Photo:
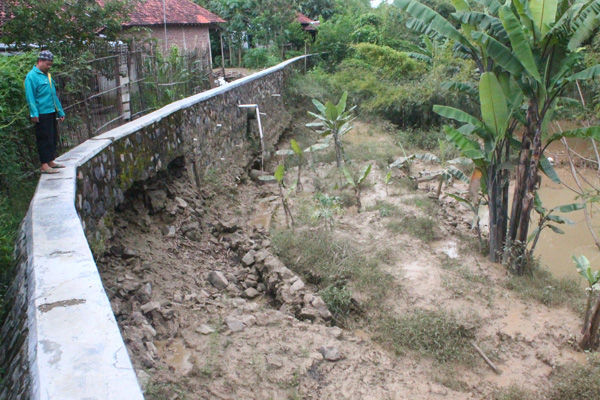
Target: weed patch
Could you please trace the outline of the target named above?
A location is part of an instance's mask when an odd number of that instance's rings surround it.
[[[407,216],[399,220],[392,221],[385,226],[393,233],[405,233],[422,240],[425,242],[430,242],[434,240],[435,236],[435,223],[431,218],[425,217]]]
[[[408,197],[402,202],[405,204],[411,204],[417,207],[427,215],[431,216],[435,216],[439,209],[439,205],[436,200],[432,199],[428,197]]]
[[[316,285],[325,292],[324,301],[341,311],[348,306],[349,299],[353,290],[357,290],[366,296],[368,302],[379,304],[385,297],[387,291],[393,288],[392,280],[379,267],[379,260],[375,257],[368,257],[363,254],[359,245],[353,241],[336,237],[334,233],[319,229],[310,231],[297,229],[277,231],[272,234],[272,241],[275,252],[287,266],[303,276],[306,281]]]
[[[397,205],[393,204],[383,201],[377,201],[375,205],[367,208],[366,211],[378,211],[381,218],[392,216],[398,216],[403,214],[400,209]]]
[[[513,385],[507,388],[500,389],[493,394],[493,400],[534,400],[538,397],[529,390]]]
[[[518,294],[521,297],[525,299],[533,299],[545,305],[553,307],[562,306],[570,307],[578,313],[583,314],[583,309],[585,302],[585,293],[575,280],[563,278],[559,279],[552,276],[548,270],[539,267],[533,269],[531,274],[521,276],[513,275],[509,277],[504,286]]]
[[[558,369],[552,378],[553,385],[548,396],[548,400],[597,400],[600,392],[600,357],[594,355],[589,358],[587,365],[571,364],[560,367]]]
[[[473,330],[466,327],[458,322],[455,316],[447,312],[441,311],[415,310],[411,314],[401,317],[389,317],[382,320],[379,325],[376,339],[389,346],[398,354],[403,354],[408,350],[416,351],[425,356],[433,358],[440,362],[456,362],[471,363],[474,359],[474,354],[469,342],[475,338]]]

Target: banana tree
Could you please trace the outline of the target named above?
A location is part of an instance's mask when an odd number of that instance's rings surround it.
[[[585,350],[596,349],[599,344],[598,330],[600,326],[600,299],[597,299],[592,313],[592,302],[594,297],[600,290],[600,271],[592,271],[589,260],[583,254],[578,258],[572,256],[579,274],[587,281],[588,285],[586,289],[588,295],[587,298],[586,308],[584,314],[584,321],[581,333],[583,335],[579,342],[579,347]]]
[[[478,4],[472,6],[469,0],[452,0],[456,11],[446,19],[430,8],[414,0],[396,0],[395,4],[406,11],[412,18],[410,26],[423,32],[453,41],[456,55],[472,58],[480,74],[478,90],[482,116],[474,116],[456,108],[436,106],[434,110],[441,115],[455,120],[460,127],[444,126],[447,137],[465,156],[472,159],[477,169],[482,172],[482,190],[487,196],[490,220],[490,260],[501,261],[503,255],[513,251],[513,243],[525,252],[531,213],[534,205],[534,193],[539,184],[541,171],[554,180],[559,180],[543,154],[549,143],[562,137],[600,137],[600,127],[577,129],[557,135],[548,135],[547,128],[557,103],[567,88],[578,80],[591,79],[600,75],[599,64],[583,70],[583,56],[580,48],[600,26],[600,0],[585,1],[553,0],[516,0],[503,5],[496,0],[475,0]],[[508,217],[508,179],[514,166],[516,179],[510,221]],[[519,263],[511,266],[518,275],[524,272],[525,264]],[[465,83],[455,87],[470,92],[476,90]],[[519,152],[518,159],[510,160],[511,148]],[[517,137],[516,128],[523,126],[521,137]]]
[[[283,156],[294,155],[297,157],[298,161],[297,185],[297,189],[302,190],[301,177],[301,169],[305,162],[305,158],[304,153],[311,153],[311,154],[315,151],[324,149],[330,146],[328,143],[317,143],[303,150],[301,150],[300,146],[295,139],[291,139],[290,145],[291,149],[284,149],[276,151],[276,155]]]
[[[355,179],[349,169],[345,165],[342,169],[344,175],[349,185],[353,187],[354,189],[356,200],[357,210],[359,214],[362,206],[360,196],[365,183],[366,179],[371,172],[372,164],[370,164],[364,168],[364,169]]]
[[[317,132],[324,136],[333,138],[335,147],[337,168],[341,170],[341,165],[343,150],[341,138],[353,128],[352,123],[355,119],[352,112],[356,107],[355,105],[346,111],[346,104],[348,93],[344,92],[337,105],[328,102],[324,105],[316,99],[311,100],[320,113],[319,114],[308,111],[308,114],[318,119],[317,122],[306,124],[307,127],[317,128]]]
[[[542,231],[546,228],[550,228],[555,233],[560,234],[564,234],[564,231],[555,224],[559,224],[574,225],[573,221],[567,218],[554,214],[555,211],[559,211],[563,213],[571,212],[583,209],[586,205],[579,203],[575,203],[558,206],[551,209],[546,209],[543,205],[537,192],[536,191],[534,201],[534,208],[539,217],[538,226],[533,231],[528,238],[528,243],[532,242],[528,256],[532,256]]]
[[[472,164],[471,160],[464,157],[460,157],[446,161],[445,152],[445,143],[439,139],[440,157],[438,157],[431,153],[415,154],[416,159],[439,164],[440,168],[429,173],[429,179],[439,179],[436,194],[436,199],[440,197],[443,184],[446,183],[450,183],[453,179],[457,179],[469,184],[471,180],[455,165],[471,166]]]
[[[294,181],[287,190],[287,193],[284,193],[284,189],[286,186],[284,178],[285,178],[285,167],[283,163],[278,165],[273,175],[264,175],[259,177],[260,180],[265,181],[277,181],[279,190],[279,196],[281,200],[284,211],[287,226],[290,227],[290,219],[292,227],[294,224],[294,219],[289,207],[288,200],[291,193],[294,192],[297,182],[298,181]]]

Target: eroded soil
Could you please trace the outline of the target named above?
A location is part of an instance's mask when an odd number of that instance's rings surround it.
[[[319,296],[319,288],[301,280],[291,264],[284,266],[272,248],[270,230],[286,226],[275,183],[253,181],[243,171],[234,176],[211,176],[203,188],[195,188],[183,167],[131,191],[115,218],[114,235],[98,265],[128,349],[147,399],[492,399],[500,387],[523,386],[542,394],[556,365],[585,360],[585,356],[573,349],[572,338],[579,328],[580,319],[570,308],[550,308],[533,300],[525,300],[502,286],[508,278],[505,267],[490,263],[476,251],[476,239],[470,228],[472,214],[449,197],[430,200],[437,183],[422,183],[416,191],[403,185],[407,173],[396,169],[387,191],[383,182],[384,171],[374,161],[368,187],[363,190],[361,212],[351,205],[335,218],[334,233],[355,241],[365,255],[384,252],[386,261],[378,265],[393,281],[394,288],[381,303],[381,309],[400,317],[416,309],[441,310],[452,314],[474,332],[474,341],[489,356],[502,374],[497,374],[474,352],[470,362],[443,363],[409,350],[399,355],[375,339],[380,332],[359,315],[343,328],[338,327]],[[302,194],[289,196],[293,214],[311,206],[317,188],[330,188],[337,178],[334,162],[324,156],[313,171],[304,172]],[[431,216],[436,222],[434,240],[427,242],[407,233],[389,230],[390,219],[378,207],[382,202],[406,216]],[[361,123],[346,141],[349,150],[365,153],[364,142],[374,154],[400,152],[392,138],[383,133],[373,132],[369,126]],[[324,227],[299,221],[297,230],[316,230]],[[455,192],[466,189],[457,184],[446,190]],[[359,303],[365,294],[356,289],[354,295]],[[412,173],[430,166],[413,164]],[[368,163],[360,160],[357,167]]]

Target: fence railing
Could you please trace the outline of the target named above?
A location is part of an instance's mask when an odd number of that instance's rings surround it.
[[[78,67],[55,71],[53,77],[57,86],[62,105],[67,117],[60,127],[60,148],[67,149],[76,146],[84,141],[157,109],[164,105],[206,90],[210,87],[210,58],[207,52],[194,52],[180,53],[175,49],[165,56],[154,44],[137,44],[132,45],[122,44],[110,44],[94,50],[94,58],[83,63],[75,62]],[[63,64],[67,67],[71,60],[65,59]]]

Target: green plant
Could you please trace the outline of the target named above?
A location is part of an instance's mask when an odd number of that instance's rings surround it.
[[[538,225],[530,235],[527,240],[532,243],[529,252],[529,257],[532,256],[541,233],[543,229],[547,227],[557,234],[564,234],[564,231],[551,223],[572,225],[575,223],[569,219],[553,214],[556,210],[565,213],[583,209],[586,204],[574,203],[555,207],[549,210],[543,207],[543,206],[540,198],[536,190],[535,194],[534,205],[534,210],[538,213],[539,217]]]
[[[454,199],[460,203],[464,204],[470,209],[473,214],[473,219],[471,225],[471,230],[475,230],[478,237],[478,241],[479,251],[481,254],[483,247],[483,240],[481,232],[480,223],[479,208],[481,204],[481,197],[478,192],[475,196],[475,203],[471,200],[473,197],[471,196],[471,199],[450,193],[447,193],[448,196]]]
[[[327,194],[323,193],[317,193],[314,197],[315,203],[314,210],[312,213],[311,218],[322,221],[324,222],[325,226],[330,228],[330,230],[333,230],[334,219],[335,215],[342,213],[341,201],[339,197],[335,196],[331,196]]]
[[[578,258],[572,256],[579,274],[585,279],[588,284],[586,289],[587,295],[586,307],[585,307],[583,328],[581,332],[583,336],[578,345],[583,349],[596,349],[599,344],[598,332],[600,325],[600,299],[596,300],[593,313],[591,312],[592,298],[595,297],[600,289],[600,270],[592,271],[589,261],[585,256],[582,255]]]
[[[341,140],[343,136],[353,128],[352,123],[355,119],[352,112],[356,107],[355,105],[346,111],[346,102],[348,94],[344,92],[337,105],[327,101],[325,105],[313,98],[313,103],[320,113],[307,112],[319,120],[318,122],[310,123],[305,126],[319,129],[316,131],[324,137],[333,139],[335,147],[337,168],[341,170],[341,165],[343,150]]]
[[[329,147],[329,143],[317,143],[309,147],[302,151],[298,143],[295,139],[291,139],[290,145],[291,149],[278,150],[275,154],[282,156],[291,155],[295,155],[298,160],[298,173],[296,182],[299,189],[302,189],[301,180],[301,168],[305,161],[304,153],[311,153],[311,154],[315,151],[321,150]]]
[[[354,179],[352,175],[346,166],[343,167],[342,170],[347,181],[349,185],[353,187],[355,193],[357,209],[359,213],[361,209],[361,203],[360,196],[363,189],[365,181],[371,171],[372,164],[370,164],[364,168],[363,172]]]
[[[242,65],[247,68],[252,69],[267,68],[275,65],[281,62],[281,59],[273,54],[269,49],[263,48],[254,48],[246,50],[246,51],[242,58]]]
[[[552,135],[548,134],[547,127],[559,99],[576,81],[594,78],[600,74],[600,66],[596,65],[584,69],[583,57],[579,49],[599,25],[596,18],[600,11],[596,2],[570,4],[567,0],[527,0],[509,3],[485,2],[482,13],[472,8],[467,0],[454,2],[456,11],[450,20],[415,0],[396,0],[396,4],[415,19],[414,26],[435,33],[456,43],[455,50],[462,56],[472,58],[480,74],[478,91],[481,111],[481,119],[457,108],[436,105],[434,112],[461,123],[459,130],[449,126],[444,127],[448,139],[484,173],[481,183],[487,196],[490,220],[490,261],[499,261],[503,250],[525,252],[525,248],[511,249],[513,241],[526,243],[530,218],[534,203],[534,193],[539,181],[539,170],[557,179],[543,153],[548,144],[562,137],[581,137],[600,136],[600,128],[596,127],[580,129]],[[517,175],[509,225],[508,210],[508,181],[510,170],[505,167],[513,148],[519,151]],[[523,273],[524,257],[511,257],[520,262],[513,268],[518,274]],[[521,142],[514,136],[519,123],[525,127]],[[460,88],[473,92],[475,88],[462,84]],[[521,109],[527,109],[524,116]]]
[[[367,211],[378,211],[381,218],[392,216],[403,215],[400,209],[397,205],[389,203],[382,201],[377,201],[375,205],[368,208]]]
[[[292,227],[294,225],[294,221],[293,216],[289,208],[288,199],[290,195],[295,189],[296,181],[288,188],[287,193],[284,194],[283,189],[285,186],[284,178],[285,176],[285,168],[284,164],[279,164],[275,171],[274,175],[263,175],[258,178],[264,181],[269,181],[273,180],[277,181],[279,190],[279,196],[281,200],[285,215],[286,221],[286,225],[290,227],[290,219]]]
[[[352,302],[352,291],[345,286],[339,287],[333,285],[332,284],[319,292],[319,294],[330,310],[336,319],[348,315],[351,310]]]
[[[384,178],[384,183],[386,194],[386,198],[389,194],[388,193],[388,186],[393,182],[391,181],[392,175],[392,171],[388,171]]]
[[[9,44],[15,44],[25,48],[33,44],[46,48],[51,45],[53,50],[84,50],[96,43],[101,42],[106,38],[110,40],[115,40],[122,29],[122,23],[127,20],[135,4],[131,1],[125,1],[109,0],[102,3],[83,1],[77,1],[66,3],[61,0],[51,0],[47,1],[37,0],[19,0],[6,3],[7,7],[6,12],[13,18],[8,18],[3,24],[2,42]],[[102,36],[98,35],[101,30]]]

